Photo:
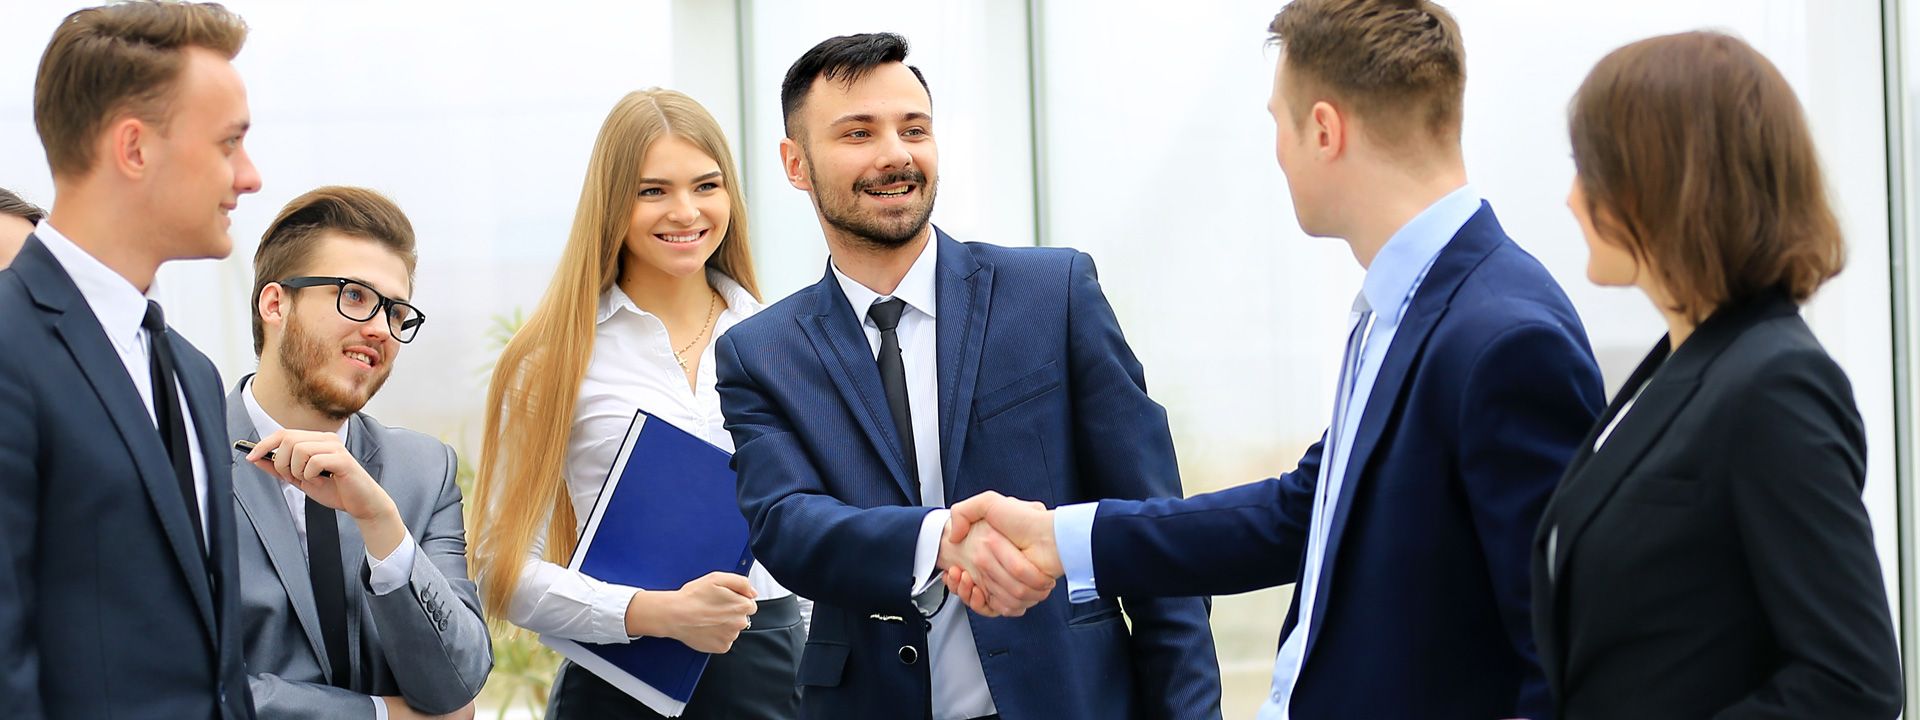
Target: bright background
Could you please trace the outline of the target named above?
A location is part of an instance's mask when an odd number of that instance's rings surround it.
[[[1328,422],[1345,315],[1362,273],[1342,242],[1305,237],[1295,225],[1265,108],[1274,57],[1264,29],[1282,0],[1200,0],[1180,3],[1023,0],[885,4],[828,0],[610,0],[555,3],[230,0],[254,30],[237,63],[249,86],[255,128],[247,141],[266,183],[233,214],[236,251],[229,260],[168,265],[158,291],[176,324],[218,363],[230,383],[253,369],[247,309],[251,251],[266,223],[285,201],[319,184],[364,184],[392,195],[411,216],[421,240],[416,302],[432,318],[369,410],[386,421],[444,437],[468,456],[476,455],[486,374],[498,347],[487,328],[537,302],[562,247],[593,138],[606,111],[623,92],[654,85],[685,90],[722,118],[743,164],[758,270],[770,300],[818,279],[826,253],[809,201],[780,174],[778,86],[789,62],[828,35],[885,30],[906,34],[931,85],[944,162],[935,222],[961,240],[1073,246],[1092,253],[1157,399],[1168,407],[1190,494],[1283,473]],[[1806,312],[1818,335],[1849,372],[1869,432],[1868,499],[1894,607],[1903,575],[1900,462],[1912,430],[1896,431],[1896,419],[1916,402],[1894,370],[1909,367],[1905,247],[1911,157],[1906,137],[1904,64],[1882,39],[1908,34],[1892,0],[1644,0],[1591,3],[1455,0],[1469,52],[1465,145],[1470,176],[1515,239],[1553,271],[1582,314],[1611,391],[1665,329],[1637,292],[1597,289],[1584,280],[1585,245],[1563,202],[1571,177],[1565,105],[1588,68],[1611,48],[1651,35],[1708,27],[1735,32],[1779,65],[1806,105],[1851,247],[1851,263]],[[0,44],[0,184],[46,205],[53,193],[31,119],[32,78],[47,33],[78,1],[0,0],[0,17],[16,41]],[[1264,692],[1288,591],[1277,589],[1218,599],[1214,618],[1231,718],[1250,717]]]

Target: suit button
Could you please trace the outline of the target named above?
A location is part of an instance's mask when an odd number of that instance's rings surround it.
[[[917,662],[919,653],[915,647],[909,645],[900,647],[898,653],[901,661],[905,664],[912,665]]]

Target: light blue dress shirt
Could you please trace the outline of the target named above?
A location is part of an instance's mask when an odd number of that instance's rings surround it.
[[[1483,205],[1480,195],[1469,185],[1463,185],[1420,212],[1389,239],[1369,266],[1349,320],[1349,334],[1361,332],[1357,373],[1337,391],[1335,424],[1328,429],[1327,453],[1322,459],[1309,530],[1308,546],[1295,598],[1299,608],[1297,624],[1283,642],[1275,662],[1270,696],[1258,712],[1260,720],[1284,720],[1295,681],[1301,668],[1318,596],[1329,591],[1321,575],[1333,505],[1343,490],[1349,453],[1376,377],[1408,306],[1438,254]],[[1072,602],[1086,602],[1098,597],[1093,570],[1091,534],[1097,503],[1060,506],[1055,515],[1056,544]],[[1343,361],[1343,382],[1356,361],[1348,356]]]

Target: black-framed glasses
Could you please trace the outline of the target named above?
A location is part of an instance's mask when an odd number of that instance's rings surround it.
[[[364,283],[347,278],[326,276],[304,276],[279,280],[278,284],[291,289],[326,286],[338,287],[336,307],[340,315],[355,322],[364,322],[384,313],[387,318],[391,335],[401,343],[409,343],[416,335],[420,326],[425,322],[425,315],[409,303],[387,297]]]

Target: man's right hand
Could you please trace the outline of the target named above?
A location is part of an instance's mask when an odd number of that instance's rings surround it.
[[[980,546],[982,552],[958,553],[964,561],[943,564],[947,588],[977,613],[987,616],[1019,616],[1030,607],[1044,600],[1051,592],[1055,581],[1064,574],[1054,545],[1052,512],[1040,503],[1014,499],[989,490],[952,506],[945,543]]]
[[[749,619],[757,610],[755,592],[746,578],[735,573],[716,571],[687,583],[678,590],[659,592],[639,591],[629,602],[625,619],[629,635],[674,638],[701,652],[719,654],[729,651],[741,632],[749,626]]]

